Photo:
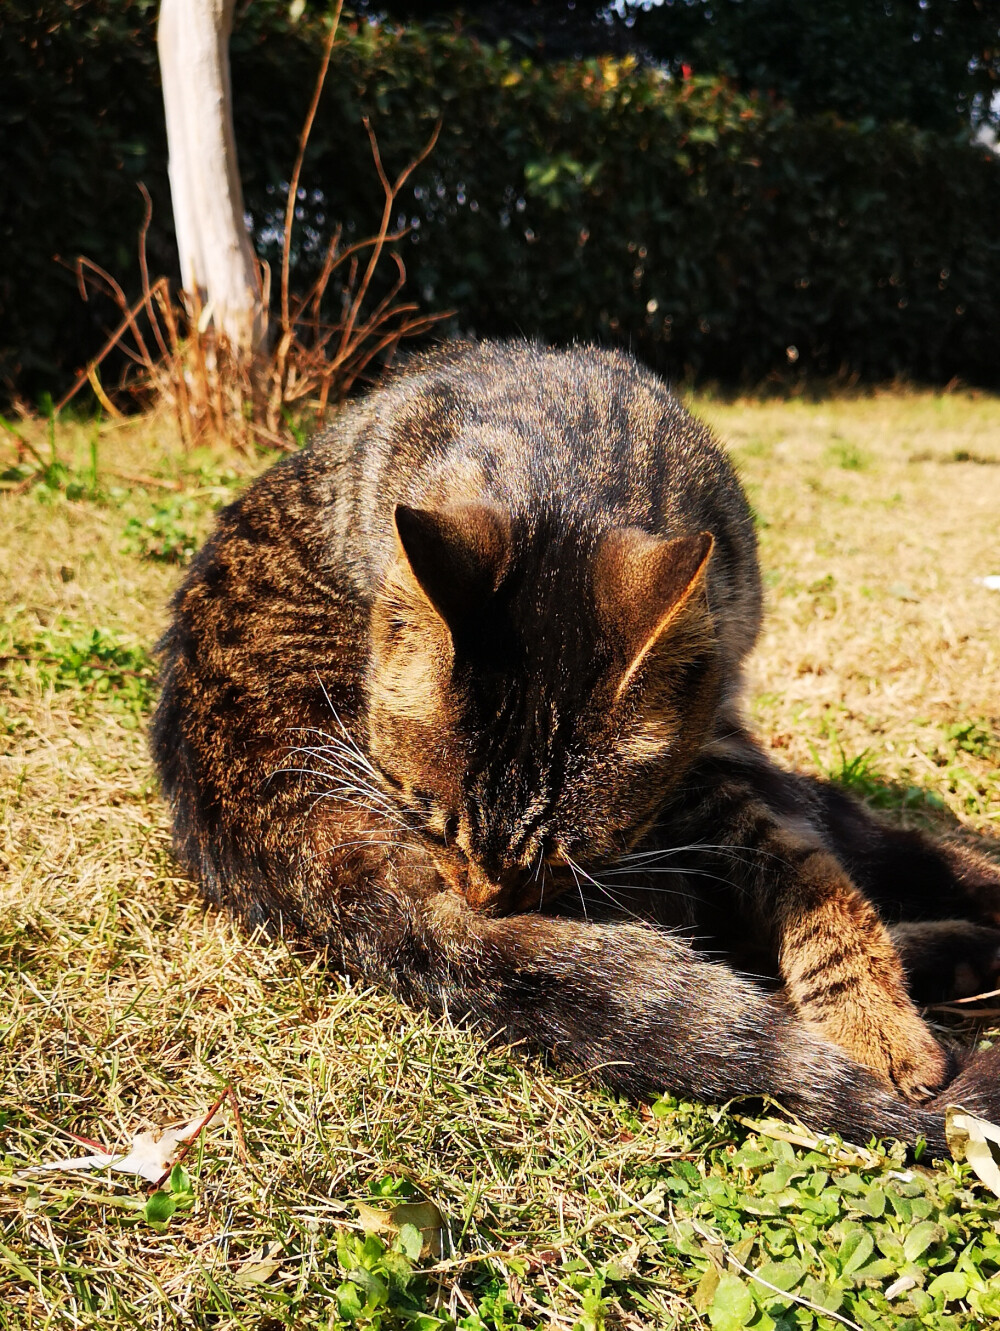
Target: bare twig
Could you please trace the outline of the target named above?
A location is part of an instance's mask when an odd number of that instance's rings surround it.
[[[83,299],[88,299],[88,285],[104,291],[121,311],[120,323],[57,406],[61,410],[88,381],[110,417],[122,414],[98,377],[98,367],[115,348],[129,361],[120,387],[136,397],[152,396],[168,403],[176,417],[185,448],[191,446],[206,432],[246,449],[255,440],[286,449],[293,446],[282,426],[286,407],[305,400],[321,419],[331,402],[339,404],[375,361],[388,363],[401,339],[423,334],[452,312],[422,315],[416,303],[400,301],[407,273],[401,254],[391,251],[395,272],[371,307],[368,300],[387,248],[400,242],[410,229],[391,226],[401,188],[435,147],[442,126],[439,120],[424,147],[393,181],[386,172],[371,123],[365,118],[374,167],[383,190],[383,209],[376,233],[341,249],[342,227],[335,228],[318,274],[299,298],[291,293],[291,258],[296,205],[305,156],[326,81],[337,36],[343,0],[337,1],[310,104],[302,127],[288,187],[282,245],[277,336],[271,352],[249,365],[240,359],[214,325],[211,306],[204,306],[197,290],[172,294],[165,277],[151,283],[145,246],[153,212],[148,191],[141,187],[145,210],[138,240],[142,296],[131,306],[116,279],[92,261],[80,257],[74,266]],[[335,277],[340,291],[340,311],[334,322],[323,322],[323,300]],[[271,295],[270,269],[261,264],[261,288],[266,309]],[[141,314],[150,323],[148,336],[138,321]]]
[[[169,353],[161,333],[152,303],[152,288],[150,284],[146,248],[147,235],[152,218],[152,201],[144,182],[139,182],[138,187],[144,201],[144,216],[140,231],[138,251],[142,289],[149,319],[163,361],[168,359]]]
[[[976,1003],[987,999],[1000,997],[1000,989],[994,989],[965,997],[949,1000],[948,1004],[931,1004],[930,1007],[937,1008],[944,1006],[958,1006]]]
[[[343,329],[340,348],[341,353],[350,340],[359,309],[369,287],[388,235],[392,212],[398,194],[411,174],[428,156],[436,144],[443,122],[438,120],[430,137],[421,152],[399,176],[394,185],[390,183],[383,167],[376,137],[367,115],[363,121],[370,143],[373,159],[385,195],[382,221],[365,274],[360,283]]]
[[[131,473],[114,468],[102,467],[102,472],[135,485],[148,486],[164,489],[175,492],[181,492],[185,489],[182,481],[154,477],[149,475]]]
[[[291,243],[295,206],[303,161],[327,75],[343,7],[343,0],[338,0],[325,46],[320,68],[309,109],[300,136],[297,155],[288,187],[282,251],[281,295],[281,324],[283,333],[290,328],[289,303],[289,282]]]
[[[952,1004],[943,1003],[927,1005],[925,1010],[952,1014],[962,1016],[971,1019],[991,1018],[1000,1016],[1000,1007],[992,1007],[969,1009],[962,1008],[957,1005],[959,1000]]]
[[[234,1121],[241,1158],[245,1163],[247,1156],[245,1138],[238,1104],[232,1084],[227,1084],[207,1113],[192,1136],[185,1141],[172,1164],[163,1173],[152,1186],[154,1190],[160,1189],[169,1178],[173,1169],[185,1159],[199,1139],[202,1133],[218,1112],[224,1101],[228,1099],[234,1114]]]
[[[88,381],[101,363],[120,341],[123,336],[132,329],[135,317],[148,301],[146,292],[130,308],[126,303],[124,317],[114,332],[106,341],[99,352],[93,357],[79,374],[70,389],[55,406],[56,413],[60,412]],[[161,288],[166,289],[166,278],[160,278],[152,289],[154,291]],[[107,276],[96,265],[90,264],[91,268],[100,273],[102,277]],[[82,266],[77,269],[82,279]]]

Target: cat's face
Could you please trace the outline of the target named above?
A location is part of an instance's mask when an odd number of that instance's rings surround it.
[[[512,529],[504,514],[479,503],[431,511],[396,508],[399,553],[373,609],[369,699],[369,743],[372,759],[415,833],[427,844],[444,879],[476,908],[500,911],[537,906],[573,884],[575,873],[622,855],[655,818],[667,792],[680,780],[712,719],[719,694],[715,639],[703,585],[713,540],[706,532],[669,543],[632,529],[600,534],[572,529],[554,517],[537,519],[528,532]]]

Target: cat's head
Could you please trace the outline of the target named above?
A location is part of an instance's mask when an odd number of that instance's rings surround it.
[[[624,853],[655,818],[666,794],[682,777],[712,720],[719,695],[718,650],[705,584],[714,538],[704,531],[669,542],[632,528],[599,532],[553,511],[517,521],[486,503],[465,503],[432,510],[396,507],[397,552],[372,610],[372,653],[368,677],[369,743],[372,758],[449,883],[479,909],[522,909],[572,882],[574,866],[604,863]]]

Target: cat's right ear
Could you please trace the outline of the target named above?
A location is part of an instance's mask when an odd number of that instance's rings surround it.
[[[393,518],[400,548],[418,585],[427,599],[452,631],[480,612],[498,585],[508,562],[510,547],[509,526],[504,514],[493,506],[479,503],[464,503],[437,509],[419,509],[400,504],[395,506]]]
[[[706,531],[668,541],[634,528],[610,531],[601,542],[595,568],[595,593],[599,617],[618,643],[624,668],[617,692],[620,697],[653,649],[666,640],[673,626],[691,618],[684,612],[695,605],[707,609],[705,578],[715,542],[712,534]]]

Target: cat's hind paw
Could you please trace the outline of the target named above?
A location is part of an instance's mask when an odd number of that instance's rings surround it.
[[[890,929],[892,941],[906,973],[909,992],[916,1001],[926,1003],[964,998],[996,989],[1000,980],[1000,929],[963,920],[907,922]]]

